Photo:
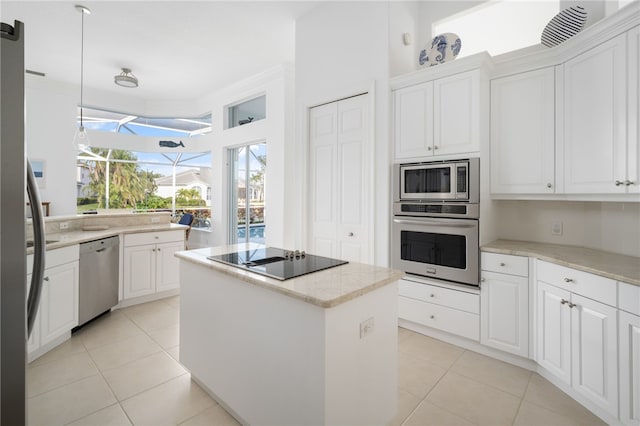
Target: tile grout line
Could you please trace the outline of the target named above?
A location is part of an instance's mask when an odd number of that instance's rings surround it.
[[[520,402],[516,411],[516,414],[512,421],[511,426],[515,425],[515,423],[520,413],[520,411],[525,400],[525,397],[531,383],[531,380],[533,376],[533,372],[530,372],[529,377],[525,391],[521,398]]]

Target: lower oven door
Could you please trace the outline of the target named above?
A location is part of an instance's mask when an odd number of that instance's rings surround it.
[[[399,269],[408,273],[478,286],[479,282],[479,252],[478,237],[479,233],[478,220],[459,219],[423,218],[395,216],[393,220],[392,231],[392,264],[395,269]]]

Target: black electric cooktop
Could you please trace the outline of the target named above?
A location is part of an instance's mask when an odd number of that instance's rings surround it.
[[[308,254],[304,252],[292,251],[270,247],[261,248],[207,257],[208,259],[246,270],[280,280],[284,280],[334,267],[349,263],[345,261]]]

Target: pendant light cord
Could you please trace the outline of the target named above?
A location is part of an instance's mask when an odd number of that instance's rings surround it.
[[[80,128],[84,130],[83,121],[83,89],[84,59],[84,18],[85,12],[81,11],[82,18],[81,23],[81,86],[80,90],[81,100],[80,110],[81,114],[80,118],[81,120]]]

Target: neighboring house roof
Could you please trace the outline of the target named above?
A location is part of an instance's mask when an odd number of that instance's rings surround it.
[[[176,174],[176,186],[185,186],[200,182],[201,183],[208,187],[211,186],[212,174],[210,169],[192,169],[182,172]],[[173,186],[173,176],[165,176],[154,180],[157,186]]]

